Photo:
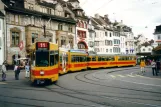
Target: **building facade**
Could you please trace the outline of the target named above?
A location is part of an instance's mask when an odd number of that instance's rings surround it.
[[[13,64],[15,59],[18,57],[26,57],[30,51],[30,46],[34,43],[36,39],[44,36],[49,39],[49,41],[53,43],[56,43],[60,46],[58,47],[73,48],[74,44],[74,41],[76,21],[71,17],[71,13],[67,12],[64,7],[62,2],[56,1],[50,2],[50,3],[43,0],[6,0],[2,1],[9,7],[5,8],[6,12],[7,26],[7,59],[9,64]],[[20,47],[20,43],[23,44],[23,48],[24,49],[20,50],[19,45]]]
[[[5,37],[4,33],[5,35],[4,26],[4,15],[0,10],[0,64],[1,66],[4,61],[5,59]]]
[[[158,47],[157,46],[161,45],[161,25],[157,26],[156,27],[156,28],[154,32],[154,45],[153,43],[154,47]]]
[[[84,10],[81,8],[79,3],[81,3],[77,0],[68,0],[68,3],[67,4],[70,8],[74,14],[75,16],[75,20],[77,21],[76,30],[75,44],[78,44],[76,45],[75,46],[76,50],[77,48],[80,49],[85,49],[87,52],[88,50],[89,45],[88,47],[88,41],[87,37],[88,33],[88,18],[85,14]]]
[[[91,18],[89,18],[88,23],[88,29],[87,38],[88,48],[88,52],[95,52],[94,49],[95,35],[96,35],[94,27],[92,24]]]

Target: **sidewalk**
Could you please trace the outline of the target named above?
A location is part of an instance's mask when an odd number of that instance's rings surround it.
[[[13,82],[18,80],[15,80],[15,74],[13,70],[8,70],[6,73],[6,81],[4,82]],[[19,77],[20,81],[21,80],[25,79],[25,71],[23,70],[21,70]],[[0,83],[1,81],[1,77],[2,73],[0,71]]]
[[[161,69],[160,72],[159,71],[158,76],[154,75],[153,77],[152,68],[148,66],[145,68],[145,72],[143,76],[142,74],[142,76],[153,78],[160,78],[161,80]]]

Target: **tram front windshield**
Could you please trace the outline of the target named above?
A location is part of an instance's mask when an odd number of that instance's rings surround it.
[[[49,66],[49,51],[36,51],[36,66],[39,67],[45,67]]]

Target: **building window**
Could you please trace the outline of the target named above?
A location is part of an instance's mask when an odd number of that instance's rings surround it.
[[[82,26],[80,27],[84,28],[84,22],[82,20]]]
[[[110,49],[111,54],[112,53],[112,49]]]
[[[64,45],[66,45],[66,38],[62,36],[61,39],[61,46]]]
[[[61,24],[58,25],[58,30],[63,30],[63,25]]]
[[[72,33],[73,31],[71,24],[70,26],[69,24],[68,31]]]
[[[29,8],[30,10],[34,10],[34,8],[33,4],[29,4]]]
[[[70,47],[73,47],[73,39],[72,38],[70,39],[69,40]]]
[[[105,36],[108,36],[107,32],[105,32]]]
[[[32,43],[35,43],[35,40],[38,36],[38,34],[36,33],[32,33]]]
[[[142,50],[145,51],[145,49]]]
[[[20,35],[19,32],[12,32],[12,46],[18,46],[19,44]]]
[[[35,23],[34,17],[32,15],[31,20],[31,24],[34,25]]]
[[[62,16],[62,12],[60,11],[58,11],[58,16]]]
[[[89,32],[89,37],[92,38],[92,34],[93,33]]]
[[[110,32],[110,37],[112,37],[112,34]]]
[[[106,52],[108,52],[108,49],[106,49]]]
[[[160,40],[161,38],[160,34],[159,36],[158,34],[158,40]]]
[[[151,51],[151,48],[149,48],[149,51]]]
[[[47,8],[47,13],[50,14],[51,14],[51,9],[49,8]]]

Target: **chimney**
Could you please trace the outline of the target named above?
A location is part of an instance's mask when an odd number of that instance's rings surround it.
[[[98,13],[96,15],[95,13],[95,18],[99,19],[99,17],[100,17]]]

